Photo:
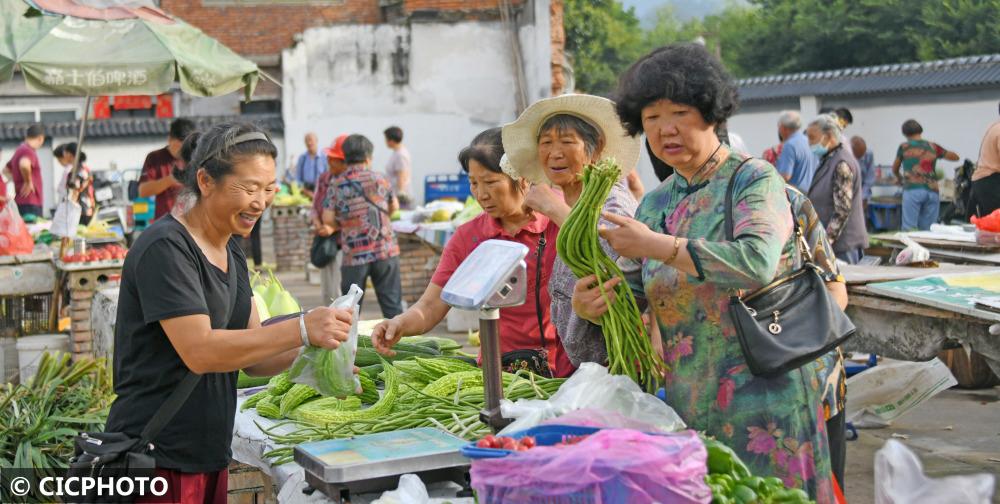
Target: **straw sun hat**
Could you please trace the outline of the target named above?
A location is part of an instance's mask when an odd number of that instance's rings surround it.
[[[507,159],[503,169],[514,178],[524,178],[530,182],[544,184],[549,182],[545,174],[544,168],[538,159],[538,138],[542,125],[551,117],[562,114],[571,115],[582,119],[598,129],[602,134],[605,143],[598,159],[614,158],[624,174],[635,168],[640,154],[640,138],[628,136],[621,124],[613,102],[605,98],[582,94],[570,94],[541,100],[531,105],[513,122],[502,127],[502,140]]]

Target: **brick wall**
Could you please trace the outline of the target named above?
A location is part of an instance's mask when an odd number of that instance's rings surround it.
[[[376,23],[381,21],[381,15],[377,0],[344,0],[340,2],[328,2],[332,5],[305,4],[301,5],[275,5],[253,4],[244,6],[236,5],[204,5],[202,0],[161,0],[161,8],[195,26],[242,55],[268,55],[279,54],[283,49],[293,45],[295,35],[311,27],[322,26],[338,23]]]
[[[404,300],[411,305],[419,299],[429,284],[440,258],[440,253],[418,237],[410,234],[397,233],[396,235],[400,248],[401,283]]]
[[[272,206],[271,211],[271,217],[273,224],[273,238],[277,271],[291,271],[296,270],[303,271],[309,259],[309,254],[313,235],[310,224],[309,215],[310,206]]]
[[[552,95],[557,96],[563,93],[566,83],[563,67],[565,63],[565,49],[564,8],[562,0],[551,0],[550,6],[551,26],[551,37],[552,51],[551,55],[552,75]]]
[[[313,3],[278,5],[268,5],[264,2],[246,5],[230,4],[204,4],[203,0],[161,0],[160,5],[164,10],[199,28],[240,54],[247,56],[280,54],[282,50],[293,45],[295,35],[313,27],[342,23],[374,24],[385,21],[377,0],[343,0],[323,5]],[[495,11],[502,0],[402,0],[402,10],[407,14],[417,11],[461,12],[470,13],[477,11]],[[509,0],[514,7],[519,6],[523,0]]]

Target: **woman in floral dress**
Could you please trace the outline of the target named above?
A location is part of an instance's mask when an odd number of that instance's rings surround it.
[[[782,177],[765,161],[746,158],[720,144],[713,127],[733,114],[737,105],[735,85],[720,63],[698,44],[682,44],[657,49],[634,64],[621,79],[617,98],[619,115],[629,134],[645,133],[655,156],[676,169],[676,173],[642,199],[634,220],[606,214],[605,218],[618,226],[600,232],[620,255],[642,261],[641,277],[632,280],[633,289],[648,302],[662,334],[667,371],[665,388],[668,401],[691,428],[705,432],[732,447],[757,475],[781,477],[787,485],[804,489],[821,504],[835,501],[822,402],[823,391],[815,362],[774,378],[756,377],[749,372],[727,307],[731,293],[754,290],[795,269],[792,216]],[[600,314],[599,291],[578,284],[573,303],[579,315],[596,321]],[[733,201],[735,241],[727,241],[724,226],[726,186],[736,171]]]

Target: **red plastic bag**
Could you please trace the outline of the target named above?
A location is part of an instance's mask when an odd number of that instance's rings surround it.
[[[15,205],[6,205],[0,212],[0,255],[17,255],[30,254],[34,248],[33,238],[28,231],[24,222],[17,210]]]
[[[996,233],[1000,233],[1000,208],[988,215],[982,217],[972,216],[971,219],[971,223],[975,225],[979,230]]]

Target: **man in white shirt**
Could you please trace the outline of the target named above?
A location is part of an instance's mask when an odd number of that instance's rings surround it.
[[[412,207],[411,175],[411,157],[409,151],[403,144],[403,131],[398,126],[391,126],[384,131],[386,146],[393,152],[386,166],[386,172],[393,186],[393,191],[398,197],[401,208],[407,209]]]

